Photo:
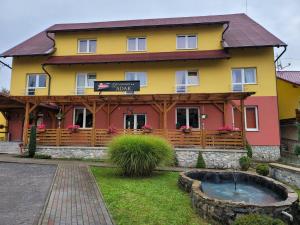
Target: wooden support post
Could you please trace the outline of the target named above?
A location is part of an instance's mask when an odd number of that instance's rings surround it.
[[[223,125],[226,126],[227,122],[226,124],[227,116],[227,102],[224,102],[223,105]]]
[[[28,143],[28,133],[29,117],[30,103],[28,102],[26,102],[25,109],[25,115],[23,127],[23,143],[25,147]]]
[[[246,137],[245,122],[245,113],[244,100],[242,100],[244,99],[240,100],[241,111],[242,125],[241,123],[242,128],[242,132],[243,146],[244,148],[246,145]]]
[[[61,128],[57,128],[56,133],[56,146],[60,146],[61,144]]]
[[[167,128],[167,103],[168,102],[164,101],[163,106],[163,129],[166,130]]]
[[[93,117],[91,137],[91,146],[95,146],[95,135],[96,129],[95,131],[96,127],[96,103],[94,100],[92,109],[93,111],[92,110]]]
[[[110,126],[110,104],[108,104],[107,107],[107,123],[109,129]]]

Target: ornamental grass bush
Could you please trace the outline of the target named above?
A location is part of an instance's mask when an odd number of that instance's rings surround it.
[[[239,159],[239,163],[241,168],[241,170],[246,171],[248,170],[251,164],[251,158],[248,157],[248,156],[244,156]]]
[[[249,215],[244,215],[238,218],[234,221],[233,225],[284,225],[286,224],[282,221],[278,219],[274,219],[271,217],[265,215],[253,214],[247,214]]]
[[[122,169],[122,172],[127,176],[147,176],[151,175],[154,169],[159,165],[167,165],[174,160],[174,151],[170,144],[164,139],[156,136],[148,135],[122,135],[114,138],[109,146],[109,152],[111,161]]]
[[[259,163],[256,167],[256,171],[259,175],[266,176],[269,174],[269,168],[268,164],[262,163],[260,165]]]

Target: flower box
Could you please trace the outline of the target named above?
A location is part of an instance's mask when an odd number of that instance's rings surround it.
[[[79,125],[71,125],[66,128],[68,129],[70,133],[74,133],[78,132],[78,131],[80,127]]]
[[[192,132],[192,131],[191,127],[186,126],[182,126],[180,129],[182,132],[187,134]]]
[[[147,124],[146,124],[142,127],[143,133],[152,133],[153,130],[151,126]]]
[[[109,127],[107,131],[107,134],[112,134],[112,135],[117,133],[117,129],[114,127]]]

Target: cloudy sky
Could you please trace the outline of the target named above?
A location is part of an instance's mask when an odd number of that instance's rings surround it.
[[[81,3],[72,0],[0,0],[0,52],[3,52],[53,24],[58,23],[85,22],[131,19],[169,17],[208,15],[238,13],[246,13],[246,0],[149,0],[86,0]],[[283,56],[282,63],[284,66],[291,63],[287,70],[300,70],[300,0],[248,0],[247,14],[289,45],[287,53]],[[7,68],[0,67],[0,87],[9,88],[10,82],[10,72]],[[5,62],[11,63],[10,59],[5,59]]]

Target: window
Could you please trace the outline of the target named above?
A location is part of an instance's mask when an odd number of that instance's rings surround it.
[[[199,112],[198,108],[177,108],[176,111],[176,128],[178,129],[183,126],[186,126],[194,128],[199,128]]]
[[[245,109],[245,125],[246,131],[258,131],[258,113],[257,106],[246,106]]]
[[[85,40],[79,40],[78,43],[78,53],[95,53],[96,51],[96,45],[97,41],[93,39],[87,39]]]
[[[177,49],[196,49],[197,47],[197,35],[177,35]]]
[[[242,68],[238,69],[233,69],[232,72],[232,90],[237,92],[244,91],[244,85],[247,84],[256,84],[256,68]]]
[[[126,72],[125,75],[125,80],[139,80],[140,82],[140,86],[142,87],[147,86],[147,73],[145,72]]]
[[[187,91],[187,86],[190,86],[199,85],[199,79],[198,72],[196,71],[177,71],[176,74],[176,92],[179,93],[186,93]]]
[[[27,76],[27,94],[30,95],[35,95],[35,89],[40,88],[45,88],[46,86],[46,75],[44,74],[31,74]]]
[[[128,38],[128,44],[127,42],[128,49],[127,47],[128,51],[146,51],[146,39],[145,37],[141,37],[139,38]]]
[[[124,128],[127,129],[142,129],[142,128],[146,123],[146,115],[144,114],[126,114],[124,120]]]
[[[92,121],[93,121],[93,117],[92,113],[85,108],[75,108],[74,111],[73,124],[76,125],[80,126],[80,128],[91,128],[93,126]]]
[[[94,73],[78,73],[76,77],[76,94],[78,95],[82,95],[84,94],[85,88],[92,88],[94,87],[94,83],[96,80],[96,74]]]

